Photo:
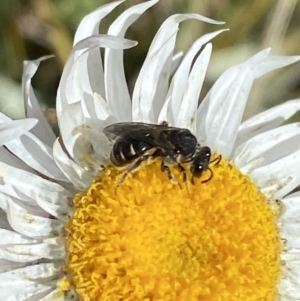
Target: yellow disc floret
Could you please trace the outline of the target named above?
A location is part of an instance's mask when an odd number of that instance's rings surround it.
[[[280,276],[280,262],[281,244],[275,221],[278,213],[272,209],[269,202],[252,181],[224,159],[216,166],[211,166],[213,177],[206,183],[201,183],[211,175],[208,170],[192,185],[188,180],[187,184],[181,181],[182,176],[176,168],[171,169],[179,183],[175,184],[169,180],[167,174],[160,171],[160,159],[148,165],[144,164],[138,171],[130,175],[118,189],[117,184],[121,172],[112,167],[107,167],[86,193],[79,193],[74,200],[75,214],[66,227],[69,233],[68,242],[68,257],[67,269],[71,276],[73,285],[83,301],[130,301],[152,301],[156,300],[169,301],[228,300],[274,301],[277,295],[276,285]]]

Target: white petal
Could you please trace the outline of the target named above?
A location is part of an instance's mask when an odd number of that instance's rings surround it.
[[[93,80],[87,61],[90,53],[92,49],[102,47],[106,48],[119,49],[127,49],[135,46],[137,42],[117,37],[110,36],[104,35],[94,35],[83,40],[79,42],[74,46],[73,51],[74,56],[75,55],[76,59],[72,62],[72,66],[67,80],[66,87],[66,94],[69,104],[85,99],[84,94],[86,93],[92,96],[94,92],[100,93],[102,91],[94,90],[91,81]],[[76,50],[84,49],[88,48],[89,49],[79,53],[76,53]],[[90,67],[94,69],[94,66]],[[97,49],[98,53],[100,51]]]
[[[179,23],[188,19],[195,19],[214,24],[221,24],[221,23],[197,14],[178,14],[170,17],[164,22],[153,40],[146,58],[139,75],[134,89],[132,102],[133,108],[133,121],[139,121],[143,122],[156,123],[167,92],[173,54]]]
[[[34,265],[22,268],[7,272],[1,274],[0,291],[0,297],[2,298],[11,295],[17,295],[27,293],[33,293],[37,294],[47,290],[55,287],[55,282],[61,274],[61,269],[56,267],[55,264],[49,263],[44,263],[42,264]],[[44,282],[46,284],[41,284]]]
[[[298,265],[293,262],[286,261],[284,265],[283,266],[283,276],[278,285],[278,287],[280,294],[285,296],[287,297],[291,297],[296,299],[299,300],[300,296],[300,292],[299,288],[300,282],[300,269]]]
[[[105,61],[104,65],[105,73],[104,77],[107,101],[112,111],[117,118],[119,122],[124,121],[131,121],[131,100],[128,89],[124,71],[123,58],[123,51],[110,49],[107,48],[105,52]],[[116,20],[110,27],[107,34],[123,38],[129,26],[139,18],[145,11],[158,2],[158,0],[152,0],[134,6],[128,9],[116,19]]]
[[[275,184],[282,179],[287,178],[295,173],[299,172],[299,166],[294,162],[300,162],[300,150],[299,150],[283,158],[272,163],[257,169],[251,173],[251,177],[258,183],[259,187],[263,188]],[[297,178],[300,179],[300,174]]]
[[[171,100],[171,96],[169,96],[164,103],[164,104],[160,112],[158,119],[158,124],[161,124],[162,122],[166,122],[169,124],[167,125],[173,126],[175,125],[174,118],[173,113],[172,115]]]
[[[284,57],[280,60],[274,60],[268,57],[269,53],[269,48],[257,54],[244,63],[229,69],[222,75],[213,87],[211,91],[201,104],[198,111],[198,116],[201,118],[206,115],[205,122],[198,124],[199,131],[206,133],[207,139],[206,143],[215,151],[227,157],[229,156],[233,148],[247,99],[254,79],[268,72],[284,65],[295,61],[296,60],[286,61]]]
[[[13,229],[23,235],[30,237],[39,239],[44,238],[59,236],[63,230],[64,224],[57,220],[49,218],[37,216],[33,215],[26,211],[21,207],[14,203],[8,204],[7,213],[8,220]],[[31,253],[27,255],[32,255]]]
[[[113,114],[108,104],[103,98],[102,96],[96,93],[95,92],[93,96],[94,104],[94,108],[96,116],[97,126],[96,128],[100,131],[101,131],[107,126],[111,124],[119,122],[118,121],[118,120]],[[98,121],[101,120],[101,122]]]
[[[89,82],[89,75],[88,70],[86,70],[85,60],[80,60],[88,52],[85,52],[74,62],[76,50],[74,50],[67,62],[61,80],[58,91],[57,100],[57,114],[62,137],[66,148],[71,157],[74,157],[73,151],[75,142],[75,132],[77,128],[89,123],[91,117],[95,112],[91,112],[87,115],[80,102],[86,98],[88,102],[93,100],[93,92]],[[107,36],[100,36],[88,38],[80,42],[76,45],[80,49],[83,47],[88,47],[89,42],[93,44],[93,46],[110,47],[124,48],[134,46],[136,42],[132,42],[117,37]],[[92,106],[85,105],[85,109],[92,107]],[[86,94],[90,94],[91,98],[86,97]]]
[[[195,57],[198,52],[199,52],[200,48],[225,30],[220,30],[215,32],[204,35],[197,40],[196,40],[183,59],[180,65],[174,75],[172,80],[168,94],[169,96],[171,93],[172,101],[172,112],[175,120],[177,120],[181,107],[183,107],[182,102],[183,97],[186,90],[191,67]],[[197,101],[198,103],[198,98]]]
[[[233,161],[235,165],[241,168],[242,167],[257,157],[264,156],[265,158],[264,165],[268,164],[281,158],[299,149],[299,143],[298,143],[300,136],[300,123],[291,124],[277,128],[271,130],[260,134],[250,139],[246,142],[240,145],[235,151],[233,155]]]
[[[19,199],[25,200],[34,204],[38,203],[41,208],[60,219],[65,220],[70,213],[70,208],[68,204],[68,198],[72,198],[74,192],[69,191],[58,184],[46,180],[38,176],[10,166],[0,162],[0,173],[3,182],[0,186],[0,191]]]
[[[27,265],[26,263],[14,262],[3,259],[0,259],[0,274],[9,271],[23,267]]]
[[[34,128],[31,132],[41,140],[49,146],[51,146],[55,140],[55,135],[47,121],[37,99],[31,85],[31,80],[38,68],[41,61],[54,57],[52,56],[45,56],[36,60],[30,61],[25,61],[23,65],[24,70],[23,71],[22,84],[26,115],[28,117],[32,117],[37,118],[39,122],[39,126]]]
[[[288,198],[292,198],[300,196],[300,191],[299,191],[292,193],[285,197],[285,199]]]
[[[289,223],[283,223],[280,227],[280,237],[285,240],[286,240],[285,244],[287,248],[291,249],[295,248],[296,249],[300,249],[300,235],[299,237],[300,226],[299,222],[292,223],[288,222]]]
[[[242,123],[239,127],[238,135],[236,140],[235,147],[254,136],[258,135],[258,134],[271,129],[275,128],[281,124],[292,116],[298,111],[300,110],[300,99],[294,99],[296,100],[291,100],[279,105],[273,107],[263,112],[258,114]]]
[[[184,53],[185,52],[181,51],[177,53],[173,56],[172,60],[171,73],[172,76],[175,73],[182,61],[184,54]]]
[[[281,255],[281,259],[288,262],[293,262],[295,263],[300,262],[300,250],[298,249],[290,249],[286,251],[284,251]]]
[[[39,259],[39,257],[32,254],[16,254],[4,249],[0,248],[0,258],[2,258],[8,261],[23,263],[30,263],[34,262]]]
[[[57,139],[54,144],[53,149],[53,153],[56,163],[75,188],[80,191],[82,191],[88,189],[89,185],[92,183],[93,179],[92,175],[87,171],[74,162],[73,160],[69,158],[62,148],[61,145]]]
[[[223,156],[228,157],[231,152],[239,125],[241,121],[247,99],[254,79],[253,75],[254,71],[267,57],[269,53],[269,50],[264,50],[254,56],[244,63],[233,67],[224,72],[224,73],[216,82],[208,95],[199,106],[197,119],[200,118],[197,128],[197,132],[206,134],[206,144],[210,146],[212,150],[222,154]],[[203,111],[207,108],[207,112]],[[206,119],[204,117],[206,113]]]
[[[110,13],[110,12],[124,1],[116,1],[109,4],[104,5],[99,8],[91,13],[85,16],[79,25],[74,38],[74,45],[78,43],[80,41],[94,34],[98,33],[99,24],[104,17]]]
[[[18,158],[9,152],[6,148],[2,147],[0,147],[0,155],[1,161],[11,166],[34,173],[34,171],[30,168],[22,161]]]
[[[37,138],[37,137],[30,133],[27,133],[20,138],[15,139],[5,144],[8,149],[20,159],[33,169],[44,175],[57,181],[66,181],[66,179],[60,170],[56,165],[53,158],[52,151],[52,146],[51,148],[42,141]]]
[[[0,238],[1,236],[0,247],[1,245],[12,244],[33,244],[38,242],[38,240],[34,240],[30,238],[23,236],[20,234],[16,232],[7,230],[5,229],[0,229]]]
[[[300,198],[299,196],[285,198],[281,201],[284,205],[284,211],[281,217],[283,219],[299,219],[299,223],[300,221],[300,199]]]
[[[0,114],[0,145],[3,145],[9,142],[14,139],[19,137],[31,130],[37,123],[37,119],[32,119],[30,118],[22,120],[17,120],[3,121],[5,120],[1,117],[5,116],[1,113]]]
[[[103,6],[99,8],[93,12],[84,17],[84,18],[79,25],[74,38],[74,44],[75,46],[78,42],[98,33],[99,27],[101,20],[115,8],[124,1],[118,1]],[[93,91],[98,93],[105,97],[104,77],[101,54],[98,49],[91,49],[85,58],[84,57],[86,68],[88,71],[90,78],[90,84]]]
[[[63,242],[61,242],[61,245],[58,245],[43,243],[31,245],[16,245],[8,246],[6,249],[10,252],[16,254],[24,255],[25,254],[35,256],[41,259],[59,260],[63,260],[64,259],[66,255]]]
[[[10,150],[10,152],[16,155],[16,157],[20,159],[33,169],[46,176],[54,179],[58,181],[65,181],[65,178],[59,169],[56,165],[53,159],[52,152],[52,144],[51,147],[46,144],[31,133],[29,132],[19,137],[17,136],[13,139],[5,144],[6,148]],[[4,115],[0,115],[2,121],[6,123],[12,123],[11,119]]]
[[[176,123],[176,127],[186,128],[190,130],[196,135],[196,115],[198,104],[199,97],[200,93],[204,80],[206,72],[212,51],[212,47],[211,43],[208,43],[203,50],[196,60],[189,76],[187,84],[184,90],[184,94]]]
[[[271,56],[261,64],[260,68],[257,68],[255,73],[253,77],[257,78],[269,72],[297,62],[300,60],[300,56]]]

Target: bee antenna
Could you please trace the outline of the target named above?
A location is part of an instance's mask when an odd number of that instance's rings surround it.
[[[211,161],[210,160],[210,164],[215,162],[214,166],[218,165],[222,159],[222,155],[219,155],[219,156]]]
[[[213,174],[212,170],[208,167],[208,171],[209,170],[211,174],[209,178],[201,182],[201,183],[205,183],[209,181],[213,178]]]

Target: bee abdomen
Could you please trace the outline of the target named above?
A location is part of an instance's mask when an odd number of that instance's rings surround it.
[[[126,165],[136,159],[142,155],[147,151],[152,148],[153,148],[153,146],[138,140],[134,140],[130,139],[120,138],[115,143],[112,151],[110,157],[111,162],[116,166],[120,167]]]

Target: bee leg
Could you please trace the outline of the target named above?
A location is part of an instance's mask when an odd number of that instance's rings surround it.
[[[222,158],[222,155],[219,155],[219,156],[211,161],[210,160],[210,164],[215,162],[214,166],[218,165],[220,162]]]
[[[166,165],[164,161],[162,161],[161,166],[161,171],[163,172],[167,172],[167,173],[169,180],[175,184],[177,184],[177,181],[174,176],[169,167],[169,166]]]
[[[201,182],[202,183],[206,183],[212,179],[213,175],[213,174],[212,170],[208,167],[208,169],[210,172],[211,173],[209,178]]]
[[[187,176],[185,168],[180,164],[177,165],[180,173],[182,173],[183,177],[183,182],[186,182],[187,180]]]
[[[142,162],[148,159],[151,155],[149,154],[145,154],[137,159],[131,164],[127,167],[126,171],[124,172],[122,176],[119,180],[117,184],[117,187],[121,186],[121,185],[129,174],[138,168]]]

